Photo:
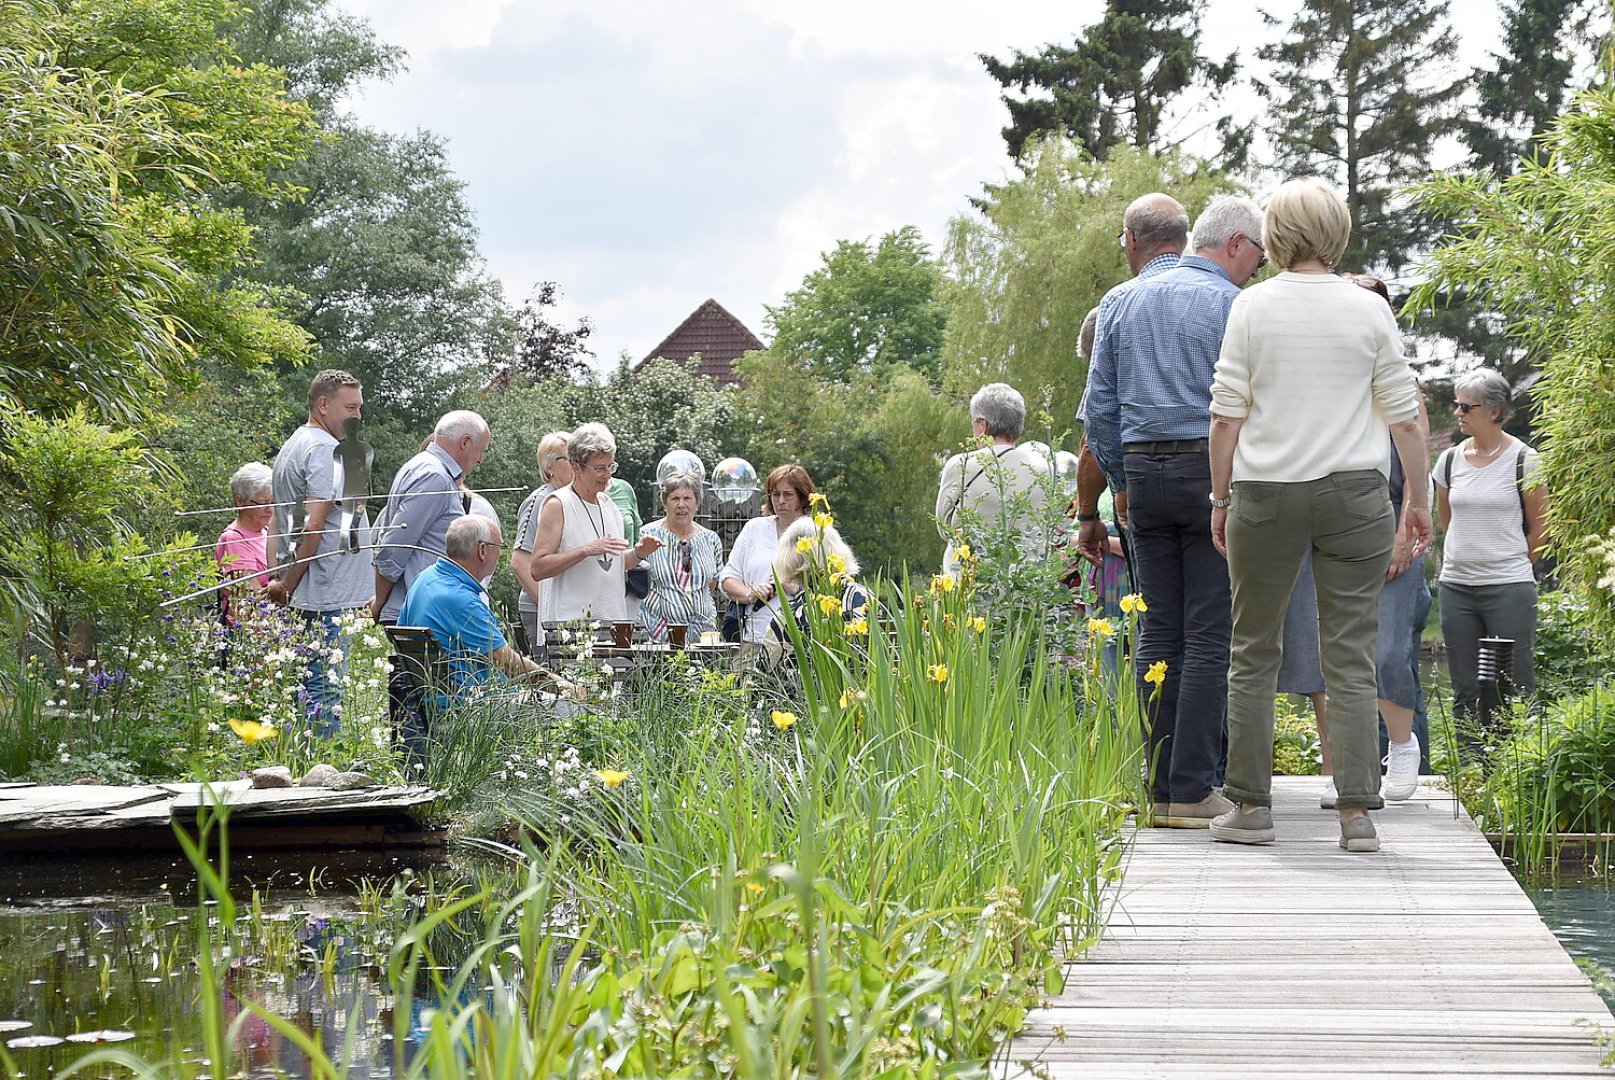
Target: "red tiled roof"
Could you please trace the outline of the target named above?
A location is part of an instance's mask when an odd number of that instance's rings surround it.
[[[732,362],[748,351],[764,349],[764,344],[743,323],[713,299],[708,299],[660,344],[635,366],[635,370],[641,369],[652,360],[660,358],[682,363],[697,353],[700,357],[697,372],[721,386],[737,382]]]

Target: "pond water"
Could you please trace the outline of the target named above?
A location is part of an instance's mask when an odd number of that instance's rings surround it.
[[[73,862],[33,859],[26,867],[0,861],[0,1039],[19,1076],[49,1078],[97,1047],[67,1038],[89,1032],[134,1033],[116,1046],[155,1063],[189,1062],[185,1075],[206,1073],[197,953],[198,913],[194,874],[183,859],[138,859]],[[238,855],[232,864],[232,892],[253,932],[245,949],[225,958],[221,991],[225,1021],[235,1020],[246,1001],[259,1003],[308,1034],[334,1057],[350,1036],[354,1054],[348,1075],[357,1078],[393,1076],[410,1057],[422,1010],[437,999],[424,989],[397,1016],[385,973],[392,932],[362,910],[376,911],[379,896],[391,894],[394,882],[433,882],[439,891],[472,877],[466,865],[393,859],[324,860],[314,872],[306,856],[296,863]],[[248,1017],[234,1042],[249,1076],[309,1076],[308,1061],[296,1046],[259,1017]],[[457,961],[452,941],[434,959],[448,965]],[[36,1048],[27,1042],[41,1036],[67,1040]]]
[[[1549,885],[1526,885],[1526,889],[1545,921],[1565,948],[1573,957],[1597,964],[1610,980],[1615,980],[1615,886],[1608,882],[1562,880]],[[1615,987],[1608,982],[1594,979],[1606,1002],[1615,1010]]]

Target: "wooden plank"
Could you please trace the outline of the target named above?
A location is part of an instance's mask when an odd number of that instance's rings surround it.
[[[1276,844],[1254,847],[1213,843],[1205,831],[1137,829],[1122,880],[1110,894],[1109,920],[1103,939],[1067,968],[1067,990],[1031,1015],[1026,1029],[998,1058],[998,1076],[1084,1077],[1466,1077],[1607,1076],[1592,1029],[1615,1030],[1613,1018],[1451,794],[1422,786],[1417,798],[1373,814],[1383,847],[1376,854],[1352,855],[1339,850],[1337,815],[1317,809],[1317,779],[1282,778],[1275,783]]]

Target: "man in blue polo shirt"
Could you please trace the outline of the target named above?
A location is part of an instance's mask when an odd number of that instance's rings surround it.
[[[1114,490],[1126,491],[1136,579],[1146,605],[1134,658],[1141,702],[1146,702],[1153,826],[1202,828],[1233,805],[1214,791],[1224,739],[1231,625],[1230,590],[1226,563],[1212,542],[1208,442],[1211,382],[1233,300],[1264,262],[1261,210],[1249,199],[1227,196],[1212,200],[1193,227],[1189,254],[1165,272],[1138,281],[1110,306],[1102,304],[1087,388],[1087,442]],[[1078,536],[1084,552],[1097,557],[1102,533],[1091,529]],[[1144,678],[1153,665],[1166,665],[1158,691]]]
[[[504,543],[498,523],[481,515],[460,516],[449,525],[445,539],[446,555],[419,573],[410,586],[399,616],[399,625],[426,628],[442,651],[445,671],[444,682],[449,694],[439,698],[440,706],[467,689],[487,683],[492,668],[516,678],[544,673],[541,667],[509,646],[492,612],[480,581],[492,574],[499,564]]]

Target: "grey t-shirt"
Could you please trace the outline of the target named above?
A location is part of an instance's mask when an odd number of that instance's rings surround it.
[[[292,558],[306,513],[306,500],[335,500],[344,485],[332,455],[338,441],[324,429],[304,424],[289,437],[275,458],[272,475],[272,496],[276,504],[270,561],[273,566],[285,566]],[[368,514],[362,517],[359,524],[361,551],[334,555],[339,550],[340,512],[333,508],[326,521],[314,562],[310,562],[289,603],[293,608],[305,611],[322,611],[355,608],[367,602],[374,593],[373,569]]]
[[[532,552],[535,543],[541,507],[545,498],[556,490],[551,484],[545,483],[528,495],[519,506],[517,529],[511,549]],[[522,589],[518,598],[518,610],[523,613],[538,613],[538,604]]]

